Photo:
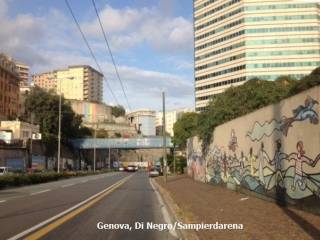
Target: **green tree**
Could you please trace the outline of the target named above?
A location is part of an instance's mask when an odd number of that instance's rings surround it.
[[[96,134],[97,138],[108,138],[109,136],[108,131],[104,129],[98,129]]]
[[[116,117],[125,116],[126,112],[123,106],[119,105],[115,106],[112,106],[112,115]]]
[[[288,96],[291,87],[296,84],[296,80],[289,77],[281,77],[274,81],[268,81],[256,79],[251,80],[238,87],[231,87],[211,100],[206,111],[200,114],[198,122],[198,132],[202,140],[203,140],[204,148],[211,142],[212,134],[215,127],[226,122],[249,113],[265,106],[276,103]]]
[[[31,120],[31,115],[34,115],[33,122],[40,125],[40,130],[43,137],[43,141],[47,147],[47,156],[52,156],[55,152],[58,132],[59,100],[59,96],[52,92],[47,92],[37,87],[35,87],[27,96],[25,100],[25,109],[27,114],[24,118]],[[77,138],[86,136],[90,134],[90,130],[86,128],[81,127],[82,120],[82,116],[75,113],[72,109],[69,103],[62,97],[61,112],[61,137],[63,142],[67,143],[69,138]]]
[[[290,90],[290,96],[297,94],[308,89],[320,84],[320,67],[319,67],[315,69],[310,74],[304,77],[293,86]]]
[[[181,148],[185,147],[187,139],[197,134],[198,118],[198,114],[193,112],[194,113],[185,113],[180,117],[182,118],[178,119],[173,128],[174,132],[173,143]]]

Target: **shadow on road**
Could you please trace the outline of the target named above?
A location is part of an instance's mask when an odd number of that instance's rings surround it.
[[[169,176],[168,176],[167,180],[168,182],[172,182],[180,180],[186,178],[187,178],[189,177],[185,174],[181,174],[183,175]],[[164,177],[162,177],[163,179],[162,180],[164,181]]]
[[[291,210],[287,208],[283,208],[283,212],[287,215],[300,226],[302,230],[308,234],[309,236],[315,240],[318,240],[320,236],[320,231],[314,226],[297,214]]]

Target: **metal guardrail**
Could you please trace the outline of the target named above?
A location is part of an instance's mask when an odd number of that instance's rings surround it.
[[[163,138],[161,137],[155,137],[151,138],[117,138],[103,139],[99,138],[95,139],[94,138],[82,139],[74,139],[70,141],[73,146],[74,147],[78,149],[93,149],[94,147],[97,149],[109,149],[107,148],[116,149],[143,149],[158,148],[162,148],[163,146]],[[166,146],[169,148],[173,147],[173,145],[171,141],[171,138],[167,137]]]

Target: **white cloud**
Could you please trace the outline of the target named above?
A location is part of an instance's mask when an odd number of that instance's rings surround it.
[[[193,29],[192,22],[182,17],[174,17],[162,14],[164,10],[156,7],[152,8],[145,8],[137,9],[133,8],[115,9],[108,5],[106,5],[104,9],[100,11],[100,15],[102,23],[107,33],[111,38],[111,45],[117,50],[126,49],[139,44],[144,44],[146,43],[160,51],[173,52],[188,52],[192,51],[193,41]],[[98,20],[93,20],[82,24],[85,32],[94,38],[101,37],[101,32]],[[166,4],[161,4],[163,9]]]
[[[0,51],[11,55],[22,60],[27,62],[32,61],[36,63],[44,61],[43,57],[32,50],[31,45],[41,37],[44,26],[40,18],[37,18],[30,15],[19,15],[14,19],[10,19],[7,15],[8,6],[6,1],[1,1],[0,6],[0,20],[1,24],[0,35]]]
[[[40,17],[29,14],[19,14],[13,17],[9,17],[7,0],[0,0],[0,52],[4,52],[18,60],[32,66],[32,72],[43,72],[78,64],[87,64],[96,68],[95,62],[91,58],[76,27],[69,16],[56,9],[51,9],[45,16]],[[131,8],[115,9],[107,5],[100,13],[110,36],[112,46],[119,49],[132,47],[142,44],[147,44],[159,50],[163,50],[171,53],[176,52],[178,47],[183,51],[189,51],[192,47],[192,33],[192,26],[189,21],[181,17],[171,17],[167,15],[162,16],[157,8],[147,8],[135,9]],[[135,67],[119,66],[120,75],[123,80],[129,100],[133,108],[142,108],[161,109],[161,92],[166,91],[168,99],[168,109],[193,106],[193,80],[188,78],[159,71],[151,71]],[[98,60],[106,70],[105,74],[118,98],[120,103],[126,106],[122,91],[111,64],[107,62],[104,51],[98,54],[103,54],[103,58]],[[82,24],[85,28],[87,34],[91,36],[90,41],[96,50],[105,48],[96,20]],[[104,84],[105,100],[114,102],[106,84]],[[176,61],[176,67],[180,63],[182,69],[188,65],[184,60]],[[122,61],[128,64],[129,60]],[[174,55],[171,61],[175,61]]]
[[[165,91],[167,96],[170,101],[168,101],[168,109],[172,109],[184,107],[192,106],[194,101],[193,92],[193,84],[192,80],[174,74],[170,74],[157,71],[150,71],[138,68],[125,66],[120,66],[119,69],[120,75],[126,87],[128,97],[133,106],[141,106],[153,109],[161,109],[161,92]],[[110,79],[112,86],[116,86],[117,91],[116,92],[118,97],[123,100],[124,97],[118,82],[113,72],[108,71],[106,75],[107,79]],[[111,66],[106,65],[105,69],[112,70]],[[107,90],[105,94],[110,94]]]

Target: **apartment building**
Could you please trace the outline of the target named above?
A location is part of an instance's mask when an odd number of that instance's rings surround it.
[[[0,120],[5,120],[17,117],[19,113],[19,86],[20,78],[16,70],[16,66],[13,60],[5,55],[0,53]]]
[[[242,84],[246,81],[256,77],[267,80],[273,80],[282,75],[288,75],[298,78],[308,74],[314,69],[320,65],[320,40],[319,36],[320,20],[320,1],[282,0],[267,0],[263,1],[249,0],[194,0],[195,77],[195,103],[197,112],[204,110],[211,99],[229,87]]]
[[[174,125],[179,118],[183,115],[183,113],[189,112],[193,112],[193,110],[191,109],[186,108],[184,109],[180,109],[172,111],[169,111],[165,113],[166,127],[166,132],[170,134],[171,137],[175,136],[174,135],[174,131],[173,129]],[[156,121],[155,119],[156,126],[157,128],[162,129],[162,128],[158,128],[164,126],[163,125],[163,112],[157,112],[156,115]],[[161,132],[160,135],[162,134]]]
[[[90,66],[86,65],[77,65],[73,66],[70,66],[66,69],[62,69],[40,74],[33,75],[32,79],[34,84],[41,88],[48,90],[52,89],[56,91],[58,94],[62,93],[65,98],[68,99],[81,100],[93,102],[102,102],[103,96],[103,74],[99,72]]]
[[[94,102],[102,102],[103,84],[103,74],[91,67],[86,65],[79,65],[77,66],[69,66],[68,69],[62,70],[57,70],[57,93],[63,92],[62,93],[66,99],[84,100]],[[59,89],[61,85],[61,90]]]
[[[20,86],[23,87],[28,86],[29,79],[29,75],[30,67],[22,63],[16,62],[16,71],[17,71],[20,78]]]
[[[57,85],[57,72],[55,71],[51,71],[53,72],[47,72],[39,74],[36,74],[32,76],[32,81],[34,85],[39,87],[48,91],[51,90],[52,90],[56,91]]]

